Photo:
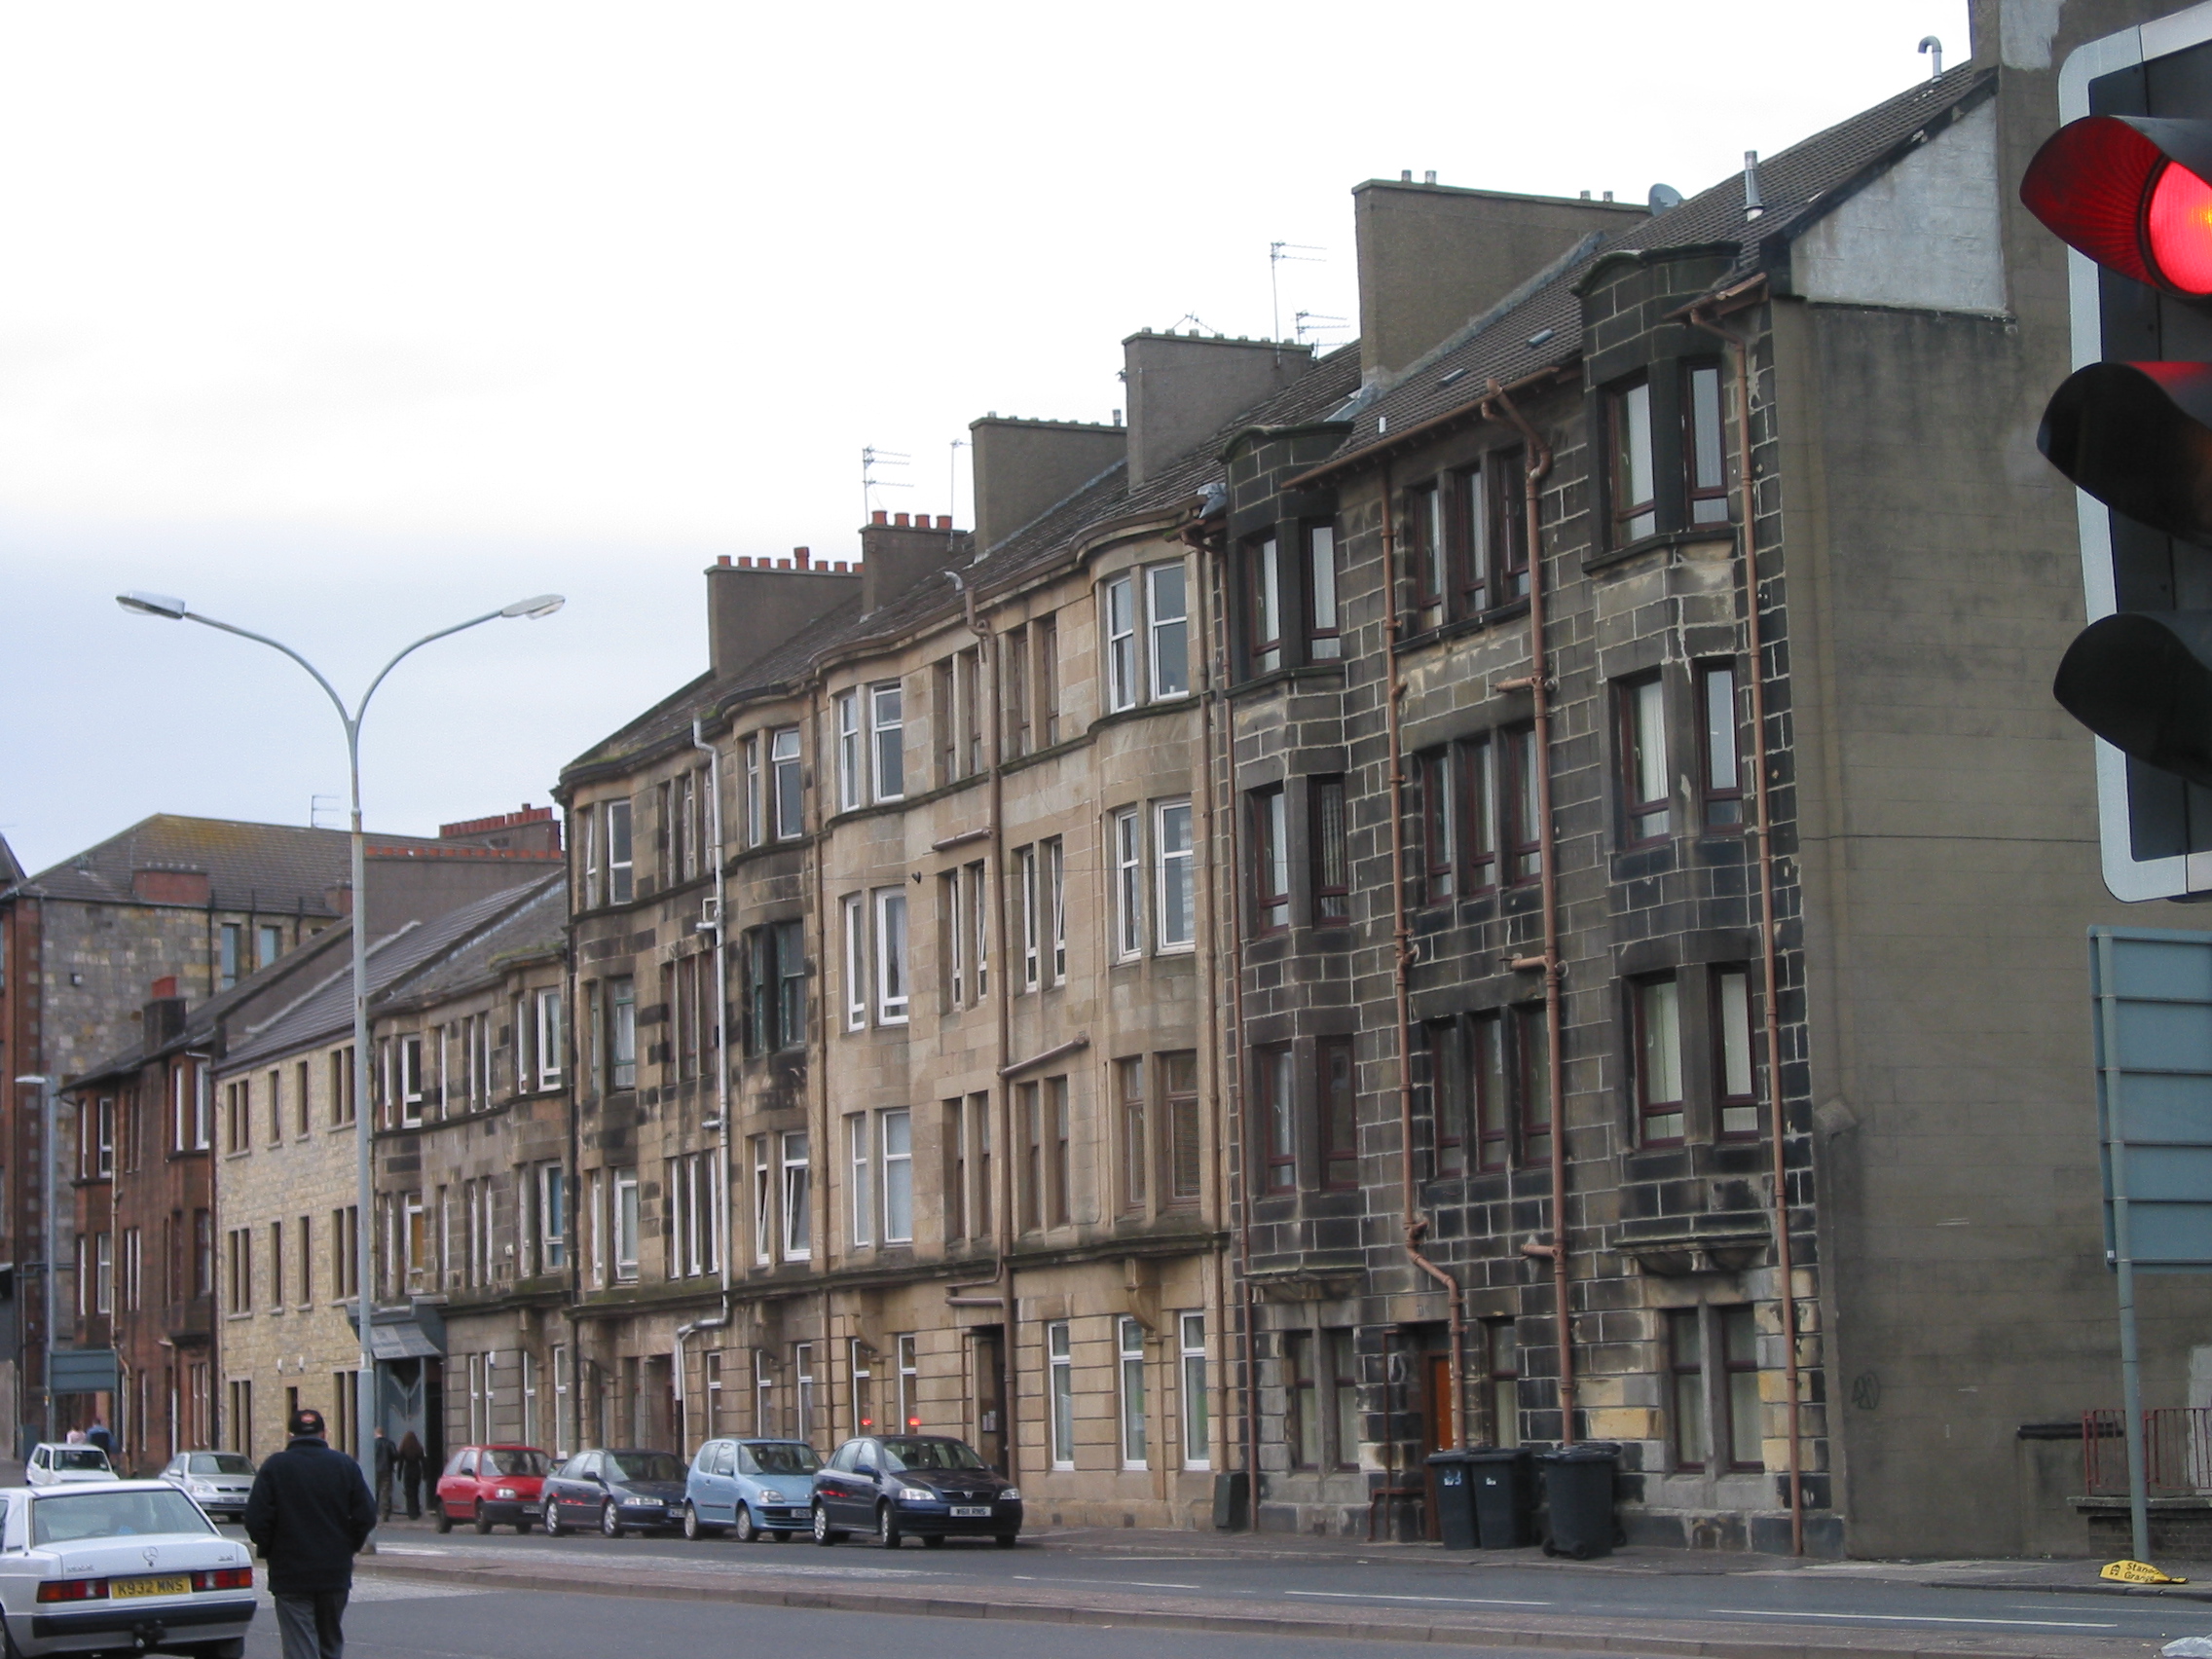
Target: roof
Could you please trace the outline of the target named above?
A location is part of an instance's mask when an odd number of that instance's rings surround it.
[[[24,873],[19,863],[9,846],[4,836],[0,836],[0,888],[4,888],[21,880]]]
[[[1346,413],[1353,429],[1321,471],[1385,447],[1429,423],[1479,404],[1491,380],[1506,386],[1577,361],[1583,349],[1579,285],[1600,266],[1613,259],[1670,250],[1712,248],[1733,257],[1710,291],[1722,290],[1763,271],[1786,244],[1909,151],[1931,129],[1979,102],[1995,85],[1997,70],[1968,66],[1945,72],[1757,164],[1757,175],[1765,209],[1759,218],[1746,222],[1744,175],[1737,174],[1608,240],[1590,239],[1404,371],[1388,389]]]
[[[329,917],[339,914],[326,893],[350,882],[349,834],[343,830],[158,814],[29,878],[22,886],[42,898],[99,903],[174,903]],[[139,897],[132,876],[141,871],[207,877],[208,898]],[[437,841],[419,837],[376,835],[379,845],[433,848]]]
[[[568,912],[565,872],[554,872],[538,882],[522,903],[489,926],[481,928],[442,953],[424,958],[416,968],[396,977],[381,1001],[387,1006],[397,1003],[429,1004],[493,982],[509,963],[542,958],[565,948]]]
[[[410,922],[387,939],[369,944],[368,967],[371,999],[403,975],[500,922],[548,884],[558,885],[558,878],[549,876],[523,886],[502,890],[425,923]],[[350,962],[230,1048],[219,1064],[226,1070],[276,1058],[345,1034],[352,1021],[352,989]]]

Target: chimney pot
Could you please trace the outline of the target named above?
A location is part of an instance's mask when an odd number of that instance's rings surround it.
[[[953,527],[951,515],[938,515],[936,522],[936,528],[940,531],[950,532]]]
[[[1410,184],[1413,180],[1412,169],[1402,169],[1401,174],[1401,182]]]
[[[723,568],[727,568],[731,566],[731,556],[727,555],[722,555],[718,557],[718,566]]]
[[[1429,185],[1435,185],[1437,181],[1437,173],[1433,168],[1423,172],[1423,183]]]
[[[792,561],[788,559],[777,560],[775,568],[783,570],[788,570],[792,568]]]
[[[903,511],[895,514],[893,520],[895,527],[909,527],[909,514]]]
[[[888,514],[886,510],[879,509],[872,512],[871,517],[871,524],[878,526],[885,526],[888,522]]]
[[[177,994],[177,978],[173,976],[166,976],[153,980],[151,987],[151,995],[154,1000],[173,999]]]

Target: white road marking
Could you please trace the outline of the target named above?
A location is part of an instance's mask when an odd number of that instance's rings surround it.
[[[1709,1608],[1709,1612],[1721,1615],[1797,1619],[1857,1620],[1887,1622],[1994,1625],[2011,1627],[2094,1629],[2118,1629],[2118,1623],[2089,1623],[2075,1621],[2037,1620],[2028,1621],[1964,1616],[1921,1615],[1887,1615],[1871,1613],[1791,1611],[1763,1609]]]
[[[1488,1598],[1469,1598],[1375,1594],[1355,1592],[1321,1592],[1291,1590],[1284,1593],[1290,1596],[1366,1601],[1425,1603],[1441,1603],[1457,1604],[1551,1607],[1555,1603],[1545,1601]]]
[[[1183,1590],[1198,1590],[1203,1587],[1193,1584],[1147,1581],[1108,1580],[1044,1575],[1012,1575],[1016,1581],[1035,1582],[1056,1582],[1074,1584],[1086,1584],[1108,1588],[1123,1587],[1165,1588]]]

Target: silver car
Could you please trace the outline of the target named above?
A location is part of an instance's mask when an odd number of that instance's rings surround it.
[[[254,1572],[245,1544],[224,1537],[186,1493],[162,1481],[131,1481],[0,1491],[6,1518],[0,1522],[0,1610],[9,1653],[34,1659],[47,1655],[133,1649],[216,1659],[242,1659],[245,1634],[255,1611]]]
[[[158,1478],[182,1489],[214,1519],[241,1521],[254,1481],[255,1466],[249,1457],[235,1452],[193,1452],[176,1455]]]

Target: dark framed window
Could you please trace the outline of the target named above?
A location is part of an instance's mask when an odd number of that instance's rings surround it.
[[[1331,1375],[1333,1431],[1331,1452],[1336,1468],[1344,1469],[1359,1467],[1361,1423],[1358,1400],[1358,1366],[1355,1330],[1338,1327],[1325,1332]]]
[[[1491,527],[1484,471],[1478,466],[1452,475],[1449,527],[1453,542],[1451,561],[1456,578],[1456,607],[1461,615],[1478,615],[1493,606],[1491,578]]]
[[[1406,499],[1405,535],[1408,573],[1414,578],[1418,605],[1424,609],[1441,607],[1448,587],[1447,564],[1448,550],[1445,522],[1446,498],[1438,482],[1433,481],[1409,489]]]
[[[1269,535],[1247,545],[1246,555],[1248,603],[1248,658],[1251,675],[1272,672],[1282,666],[1283,608],[1279,548],[1276,537]]]
[[[1512,1056],[1523,1160],[1530,1164],[1548,1162],[1550,1156],[1552,1121],[1549,1047],[1544,1004],[1517,1005],[1512,1012],[1514,1050]]]
[[[1249,798],[1251,825],[1253,899],[1253,932],[1262,935],[1287,927],[1290,920],[1290,859],[1287,830],[1287,805],[1284,788],[1280,784],[1251,793]]]
[[[1703,1471],[1710,1456],[1708,1395],[1701,1309],[1670,1309],[1666,1315],[1673,1458],[1675,1469],[1685,1472]]]
[[[1742,769],[1742,732],[1738,715],[1737,675],[1733,662],[1701,663],[1696,674],[1701,757],[1701,777],[1704,824],[1708,830],[1734,830],[1744,824],[1744,793]]]
[[[1608,464],[1614,545],[1625,544],[1654,534],[1657,530],[1656,474],[1653,453],[1650,387],[1647,380],[1640,378],[1610,390],[1606,395]]]
[[[1166,1203],[1174,1207],[1195,1204],[1200,1197],[1202,1167],[1197,1056],[1195,1050],[1161,1053],[1157,1058],[1161,1090],[1166,1143]]]
[[[1457,1178],[1465,1173],[1466,1133],[1468,1121],[1466,1080],[1460,1026],[1455,1019],[1429,1022],[1424,1031],[1429,1080],[1433,1175],[1440,1179]]]
[[[1121,1197],[1124,1209],[1142,1212],[1148,1204],[1151,1143],[1147,1124],[1144,1057],[1137,1056],[1115,1061],[1122,1119]]]
[[[1541,875],[1541,764],[1533,726],[1507,729],[1498,736],[1504,753],[1503,799],[1506,868],[1513,884],[1534,880]]]
[[[1519,1382],[1520,1378],[1516,1325],[1510,1318],[1486,1322],[1482,1328],[1493,1444],[1508,1450],[1520,1446]]]
[[[1450,749],[1441,749],[1420,756],[1416,760],[1420,817],[1420,842],[1423,856],[1422,902],[1430,904],[1449,903],[1455,896],[1455,802]]]
[[[1486,521],[1489,527],[1488,551],[1493,570],[1489,603],[1493,608],[1529,594],[1530,563],[1526,502],[1526,459],[1523,450],[1495,451],[1484,459]]]
[[[1343,777],[1319,777],[1309,783],[1314,919],[1319,926],[1348,921],[1349,907],[1348,847],[1346,829],[1346,791]]]
[[[1353,1040],[1346,1037],[1320,1039],[1316,1048],[1323,1182],[1330,1190],[1350,1190],[1358,1186],[1359,1169]]]
[[[1476,1144],[1474,1162],[1479,1171],[1504,1171],[1510,1161],[1512,1131],[1511,1091],[1506,1066],[1501,1014],[1493,1012],[1475,1014],[1469,1022],[1467,1058]]]
[[[747,1050],[755,1055],[805,1046],[805,971],[802,921],[772,923],[751,931],[746,958],[748,1014]]]
[[[1317,1409],[1312,1331],[1287,1331],[1281,1335],[1284,1398],[1284,1441],[1293,1468],[1318,1468],[1322,1459],[1322,1424]]]
[[[1303,528],[1306,555],[1308,632],[1308,658],[1312,661],[1338,660],[1342,655],[1342,646],[1336,536],[1333,524],[1308,524]]]
[[[1720,1327],[1720,1345],[1726,1384],[1724,1396],[1729,1469],[1734,1470],[1763,1470],[1762,1419],[1755,1315],[1753,1308],[1743,1306],[1715,1309]]]
[[[1693,525],[1726,524],[1730,516],[1725,463],[1720,367],[1715,361],[1687,362],[1682,368],[1682,407],[1684,482],[1689,523]]]
[[[1259,1048],[1253,1051],[1252,1076],[1255,1111],[1253,1117],[1264,1135],[1260,1184],[1263,1193],[1283,1193],[1296,1190],[1297,1176],[1295,1099],[1291,1050],[1287,1045]]]
[[[1462,894],[1469,895],[1484,892],[1497,885],[1499,827],[1495,755],[1492,740],[1485,738],[1460,745],[1457,760],[1463,862]]]
[[[1657,674],[1621,683],[1617,689],[1622,793],[1626,842],[1631,845],[1650,844],[1664,839],[1671,831],[1671,792],[1664,687]]]
[[[1712,971],[1711,993],[1717,1132],[1722,1139],[1757,1138],[1760,1128],[1757,1098],[1750,971],[1746,966],[1721,966]]]
[[[1676,978],[1671,977],[1631,982],[1631,999],[1640,1144],[1646,1147],[1678,1144],[1684,1139],[1685,1120],[1682,1080],[1679,987]]]

